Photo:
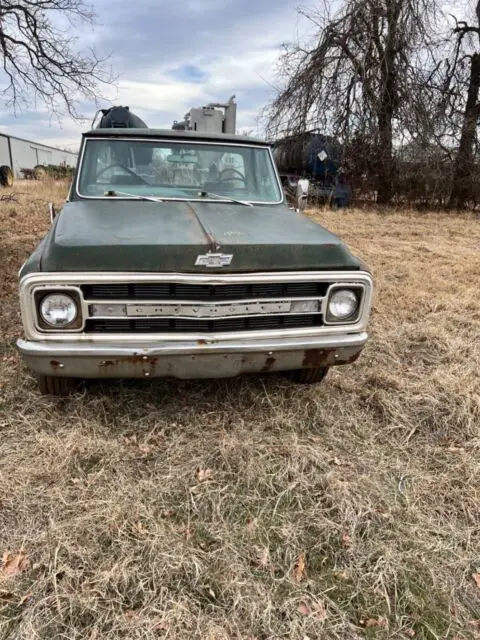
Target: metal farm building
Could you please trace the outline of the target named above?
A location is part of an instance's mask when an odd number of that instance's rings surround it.
[[[76,166],[77,158],[76,153],[63,150],[20,138],[0,133],[0,166],[10,167],[15,178],[23,178],[22,169],[33,169],[38,165],[66,165],[72,167]]]

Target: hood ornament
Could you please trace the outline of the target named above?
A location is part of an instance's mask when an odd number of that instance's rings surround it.
[[[220,267],[229,266],[233,259],[233,254],[212,253],[211,252],[202,255],[198,255],[195,262],[195,266],[202,266],[210,268],[216,268]]]

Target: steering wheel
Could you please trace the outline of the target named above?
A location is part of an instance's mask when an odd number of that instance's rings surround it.
[[[149,185],[149,183],[140,176],[133,171],[123,165],[119,163],[113,163],[102,169],[95,175],[95,179],[99,178],[102,175],[107,171],[115,167],[119,167],[137,179],[141,183]]]
[[[238,179],[242,180],[245,185],[246,183],[246,178],[239,170],[227,168],[222,170],[219,174],[217,182],[220,183],[234,180]],[[236,174],[236,176],[234,175],[222,178],[222,175],[227,171],[233,174]]]

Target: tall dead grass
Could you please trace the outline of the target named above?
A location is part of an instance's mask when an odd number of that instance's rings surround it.
[[[32,639],[239,639],[472,638],[480,637],[480,586],[473,577],[480,573],[479,485],[480,419],[479,373],[480,355],[480,225],[472,216],[352,211],[310,213],[316,219],[341,235],[374,271],[376,290],[369,347],[356,365],[332,371],[322,385],[298,388],[279,376],[255,376],[223,381],[123,381],[93,384],[69,399],[40,398],[33,380],[15,354],[14,339],[20,332],[15,276],[20,265],[48,224],[47,200],[62,200],[62,186],[18,185],[20,204],[0,204],[2,279],[0,373],[0,552],[8,552],[0,576],[0,638]]]

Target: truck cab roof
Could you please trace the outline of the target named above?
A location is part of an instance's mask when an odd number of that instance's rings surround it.
[[[214,133],[185,130],[181,130],[142,128],[97,128],[84,133],[83,136],[88,138],[97,137],[128,138],[161,139],[170,138],[168,139],[208,142],[243,144],[269,147],[269,143],[251,137],[235,135],[226,133]]]

